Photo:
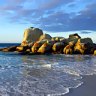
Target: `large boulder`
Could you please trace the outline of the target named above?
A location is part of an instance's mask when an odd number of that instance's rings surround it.
[[[39,39],[40,41],[45,39],[50,40],[51,40],[52,37],[48,34],[44,34],[42,35],[41,35]]]
[[[31,48],[32,53],[37,53],[38,49],[45,43],[48,41],[45,39],[40,41],[35,42],[33,46]]]
[[[41,35],[43,35],[43,31],[41,29],[32,27],[30,28],[29,28],[24,31],[24,35],[23,40],[21,45],[25,45],[32,42],[38,41]]]
[[[70,33],[69,38],[79,38],[77,39],[82,38],[76,33],[75,34],[71,34]]]
[[[61,52],[62,54],[64,46],[64,43],[60,42],[57,42],[53,45],[52,50],[55,52]]]
[[[68,39],[65,39],[64,43],[65,42],[67,44],[69,44],[69,42],[74,42],[74,44],[76,44],[78,40],[78,39],[82,38],[76,33],[74,34],[70,34]]]
[[[93,42],[91,38],[82,38],[77,41],[80,43],[88,43],[93,44]]]
[[[78,39],[78,40],[74,47],[74,53],[79,54],[91,54],[92,52],[92,50],[94,46],[92,45],[94,45],[92,40],[90,39],[92,38],[84,38],[82,39]],[[93,49],[93,51],[94,51],[94,50]]]
[[[63,49],[63,53],[66,54],[72,54],[73,52],[73,51],[70,45],[68,45]]]
[[[74,47],[74,53],[79,54],[79,53],[82,54],[91,54],[91,51],[93,47],[93,44],[89,43],[85,43],[77,42]]]
[[[38,50],[37,52],[43,54],[47,53],[51,53],[52,49],[52,43],[45,42]]]
[[[72,43],[76,44],[78,40],[78,38],[67,38],[69,39],[65,39],[65,43],[68,44],[71,42],[74,42]]]
[[[34,44],[31,49],[32,53],[37,53],[38,49],[42,46],[42,43],[37,42],[35,43]]]
[[[85,44],[83,43],[79,43],[75,45],[74,49],[74,53],[77,54],[84,54],[84,53],[86,49]]]

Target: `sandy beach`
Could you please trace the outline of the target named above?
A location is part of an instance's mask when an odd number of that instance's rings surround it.
[[[70,89],[70,92],[67,94],[63,96],[96,96],[96,75],[92,75],[94,76],[83,76],[82,81],[84,82],[81,86],[76,89]]]

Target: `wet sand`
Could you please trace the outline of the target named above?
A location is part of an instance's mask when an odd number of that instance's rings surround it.
[[[92,75],[94,76],[84,76],[82,79],[82,80],[84,83],[79,87],[75,89],[70,89],[70,92],[67,94],[63,96],[96,96],[96,75]]]

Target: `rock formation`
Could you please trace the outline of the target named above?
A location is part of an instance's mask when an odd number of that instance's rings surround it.
[[[73,34],[70,34],[68,38],[61,37],[57,36],[59,37],[52,37],[48,34],[43,34],[43,31],[41,29],[37,28],[34,28],[33,27],[26,29],[24,32],[24,37],[22,42],[21,45],[17,46],[13,46],[6,48],[1,48],[0,51],[9,52],[14,52],[30,54],[44,54],[48,53],[57,54],[84,54],[82,55],[87,54],[92,54],[96,55],[96,44],[94,43],[93,42],[91,38],[81,38],[77,33]]]

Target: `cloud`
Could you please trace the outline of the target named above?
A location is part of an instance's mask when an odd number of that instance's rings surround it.
[[[13,11],[18,10],[23,7],[21,6],[17,5],[19,6],[4,6],[0,7],[0,10],[5,11],[12,11],[15,10]]]
[[[45,9],[43,10],[47,9],[45,10],[49,9],[47,10],[54,8],[62,6],[60,5],[65,5],[69,3],[74,2],[74,0],[46,0],[46,3],[45,0],[40,0],[44,2],[38,7],[41,9]]]
[[[40,22],[42,23],[40,20],[45,16],[52,14],[53,14],[56,8],[62,6],[60,5],[65,5],[69,3],[75,1],[73,0],[66,0],[68,1],[64,0],[46,0],[46,3],[45,0],[36,0],[39,2],[37,2],[34,0],[8,0],[6,1],[10,3],[1,6],[0,9],[1,14],[2,12],[6,14],[6,17],[8,13],[9,14],[8,17],[10,20],[10,21],[14,22],[18,21],[19,24],[19,21],[25,22],[26,21],[30,23],[39,24]],[[34,6],[31,5],[34,3]],[[29,5],[31,6],[28,6]],[[35,7],[36,6],[38,7]]]
[[[79,33],[84,34],[88,34],[93,32],[90,31],[82,31]]]
[[[76,14],[77,13],[72,13],[68,14],[63,12],[61,12],[61,15],[57,13],[56,15],[51,15],[47,18],[42,18],[44,19],[42,23],[45,23],[42,25],[44,29],[47,29],[49,31],[69,31],[84,30],[96,30],[96,17],[95,19],[96,15],[96,4],[91,4],[87,6],[86,7],[86,8]],[[44,22],[48,21],[47,22],[47,23]],[[44,24],[46,26],[43,26]],[[49,22],[49,27],[48,25]],[[72,16],[73,14],[73,18]]]
[[[7,2],[1,6],[0,7],[0,15],[3,16],[5,15],[9,21],[13,22],[13,23],[17,22],[18,23],[29,23],[30,25],[33,24],[47,31],[58,32],[68,31],[85,30],[96,30],[96,6],[96,2],[93,3],[93,1],[91,2],[88,1],[88,3],[83,0],[77,0],[82,3],[80,3],[79,7],[78,9],[76,4],[79,3],[75,0],[46,0],[46,3],[45,0],[3,0]],[[83,1],[86,4],[84,5],[83,6]]]

